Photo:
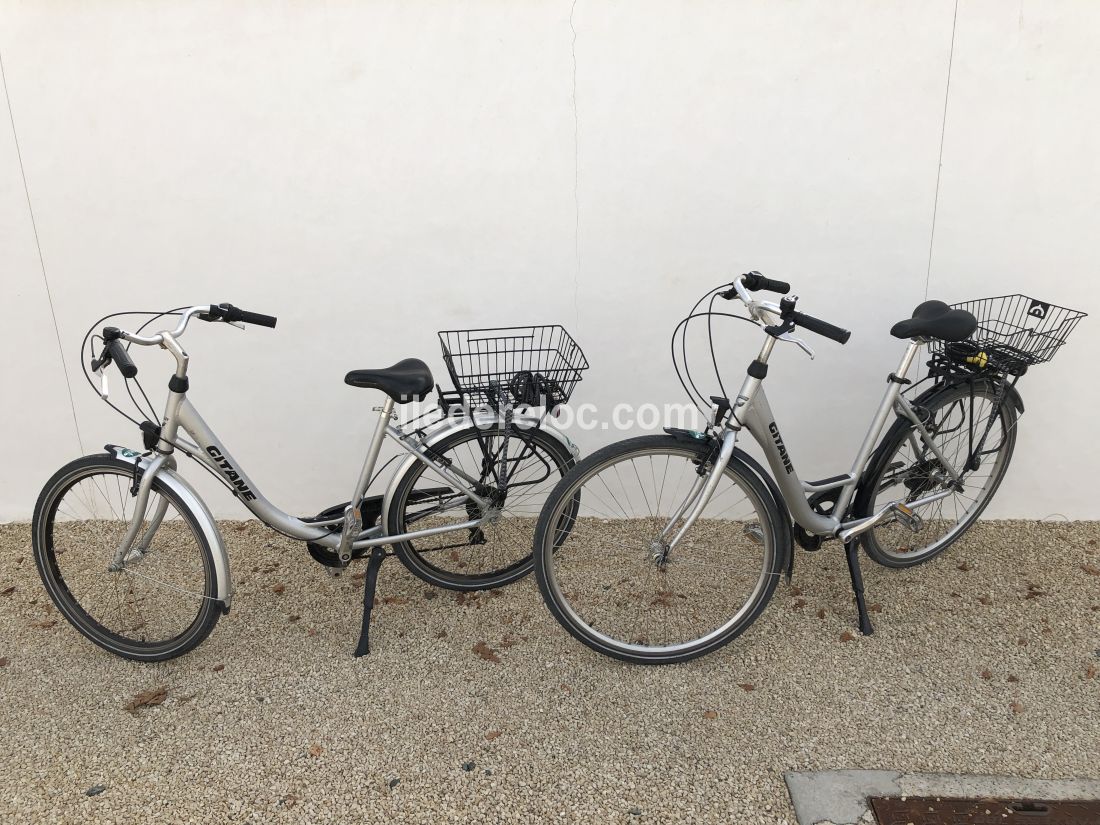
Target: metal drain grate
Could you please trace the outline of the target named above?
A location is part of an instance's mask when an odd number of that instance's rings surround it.
[[[953,799],[933,797],[870,797],[869,802],[879,825],[1100,825],[1100,800],[1042,800],[1020,799]]]

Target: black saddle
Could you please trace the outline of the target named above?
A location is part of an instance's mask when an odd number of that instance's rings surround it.
[[[928,300],[916,307],[911,318],[899,322],[890,329],[891,336],[903,339],[920,338],[932,338],[950,342],[966,340],[977,329],[977,321],[973,315],[965,310],[953,309],[943,302],[936,300]]]
[[[345,375],[345,383],[351,386],[381,390],[399,403],[408,403],[414,400],[423,401],[435,384],[429,368],[422,360],[410,358],[398,362],[390,368],[371,370],[353,370]]]

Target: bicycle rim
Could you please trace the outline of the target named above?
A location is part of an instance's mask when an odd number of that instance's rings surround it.
[[[41,502],[35,525],[36,560],[50,596],[69,621],[93,641],[121,655],[176,655],[204,638],[217,616],[215,608],[215,576],[209,550],[195,522],[159,483],[154,483],[135,544],[116,571],[110,569],[129,526],[138,499],[131,494],[132,474],[126,467],[86,463],[54,484]]]
[[[418,575],[439,586],[472,589],[498,586],[518,579],[530,571],[532,547],[538,516],[550,492],[572,464],[572,458],[556,441],[536,430],[506,433],[497,427],[477,432],[464,430],[434,447],[437,452],[452,462],[451,468],[496,489],[501,472],[506,473],[507,488],[489,497],[498,515],[480,527],[454,530],[398,543],[396,547],[404,562]],[[392,506],[390,533],[452,526],[483,517],[483,510],[433,469],[418,463],[402,484]],[[502,456],[507,440],[507,460]]]
[[[673,439],[638,439],[600,451],[565,478],[540,523],[538,571],[540,586],[557,619],[585,644],[607,654],[644,663],[682,661],[717,648],[743,631],[763,608],[775,586],[776,539],[773,528],[774,518],[757,481],[730,465],[700,517],[674,549],[664,549],[690,509],[692,492],[703,480],[697,472],[700,452]]]
[[[971,394],[967,388],[960,387],[943,394],[930,409],[930,417],[925,426],[946,462],[961,478],[962,488],[919,511],[922,526],[915,532],[899,522],[881,524],[868,533],[869,552],[882,557],[883,563],[907,565],[930,559],[955,541],[977,518],[988,504],[1006,471],[1014,443],[1016,419],[1004,408],[998,409],[993,395],[987,388],[976,388],[971,407]],[[876,479],[869,512],[873,513],[893,502],[908,503],[950,488],[950,478],[941,461],[911,427],[904,431]],[[994,420],[978,455],[978,469],[968,469],[967,460],[984,433],[991,416]]]

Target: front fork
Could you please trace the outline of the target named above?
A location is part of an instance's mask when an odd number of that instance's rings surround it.
[[[680,518],[690,509],[690,513],[674,536],[663,549],[663,554],[667,555],[682,539],[697,520],[711,499],[720,480],[733,454],[736,445],[737,431],[728,428],[722,437],[720,446],[709,473],[701,474],[686,498],[674,514],[660,535],[661,540],[665,540],[675,527]]]
[[[111,562],[108,566],[108,572],[120,572],[126,563],[141,558],[148,552],[153,536],[159,528],[167,511],[168,500],[162,496],[149,520],[149,525],[138,540],[138,534],[145,519],[151,489],[158,471],[165,466],[174,467],[174,458],[169,454],[157,454],[143,473],[135,495],[135,507],[129,528],[119,545]]]

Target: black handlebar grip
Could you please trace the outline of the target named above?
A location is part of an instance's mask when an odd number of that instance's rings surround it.
[[[227,303],[218,305],[212,305],[209,315],[215,318],[221,318],[230,322],[242,322],[272,328],[276,328],[277,317],[246,311]]]
[[[272,328],[276,327],[277,317],[242,310],[238,310],[239,320],[246,323]]]
[[[210,315],[230,321],[240,321],[244,323],[254,323],[258,327],[270,327],[274,329],[278,320],[275,316],[263,315],[259,312],[254,312],[236,307],[231,304],[221,304],[210,307]]]
[[[751,291],[761,291],[759,290],[771,291],[780,294],[788,294],[791,288],[790,284],[785,282],[771,279],[765,277],[758,272],[754,271],[743,276],[742,281],[745,287]]]
[[[109,354],[110,358],[117,366],[124,377],[128,379],[136,377],[138,370],[135,364],[130,357],[123,342],[123,341],[117,339],[106,342],[105,347]]]
[[[797,326],[811,331],[817,334],[843,344],[847,343],[851,335],[850,331],[844,329],[817,318],[795,311],[792,315],[792,319]]]

